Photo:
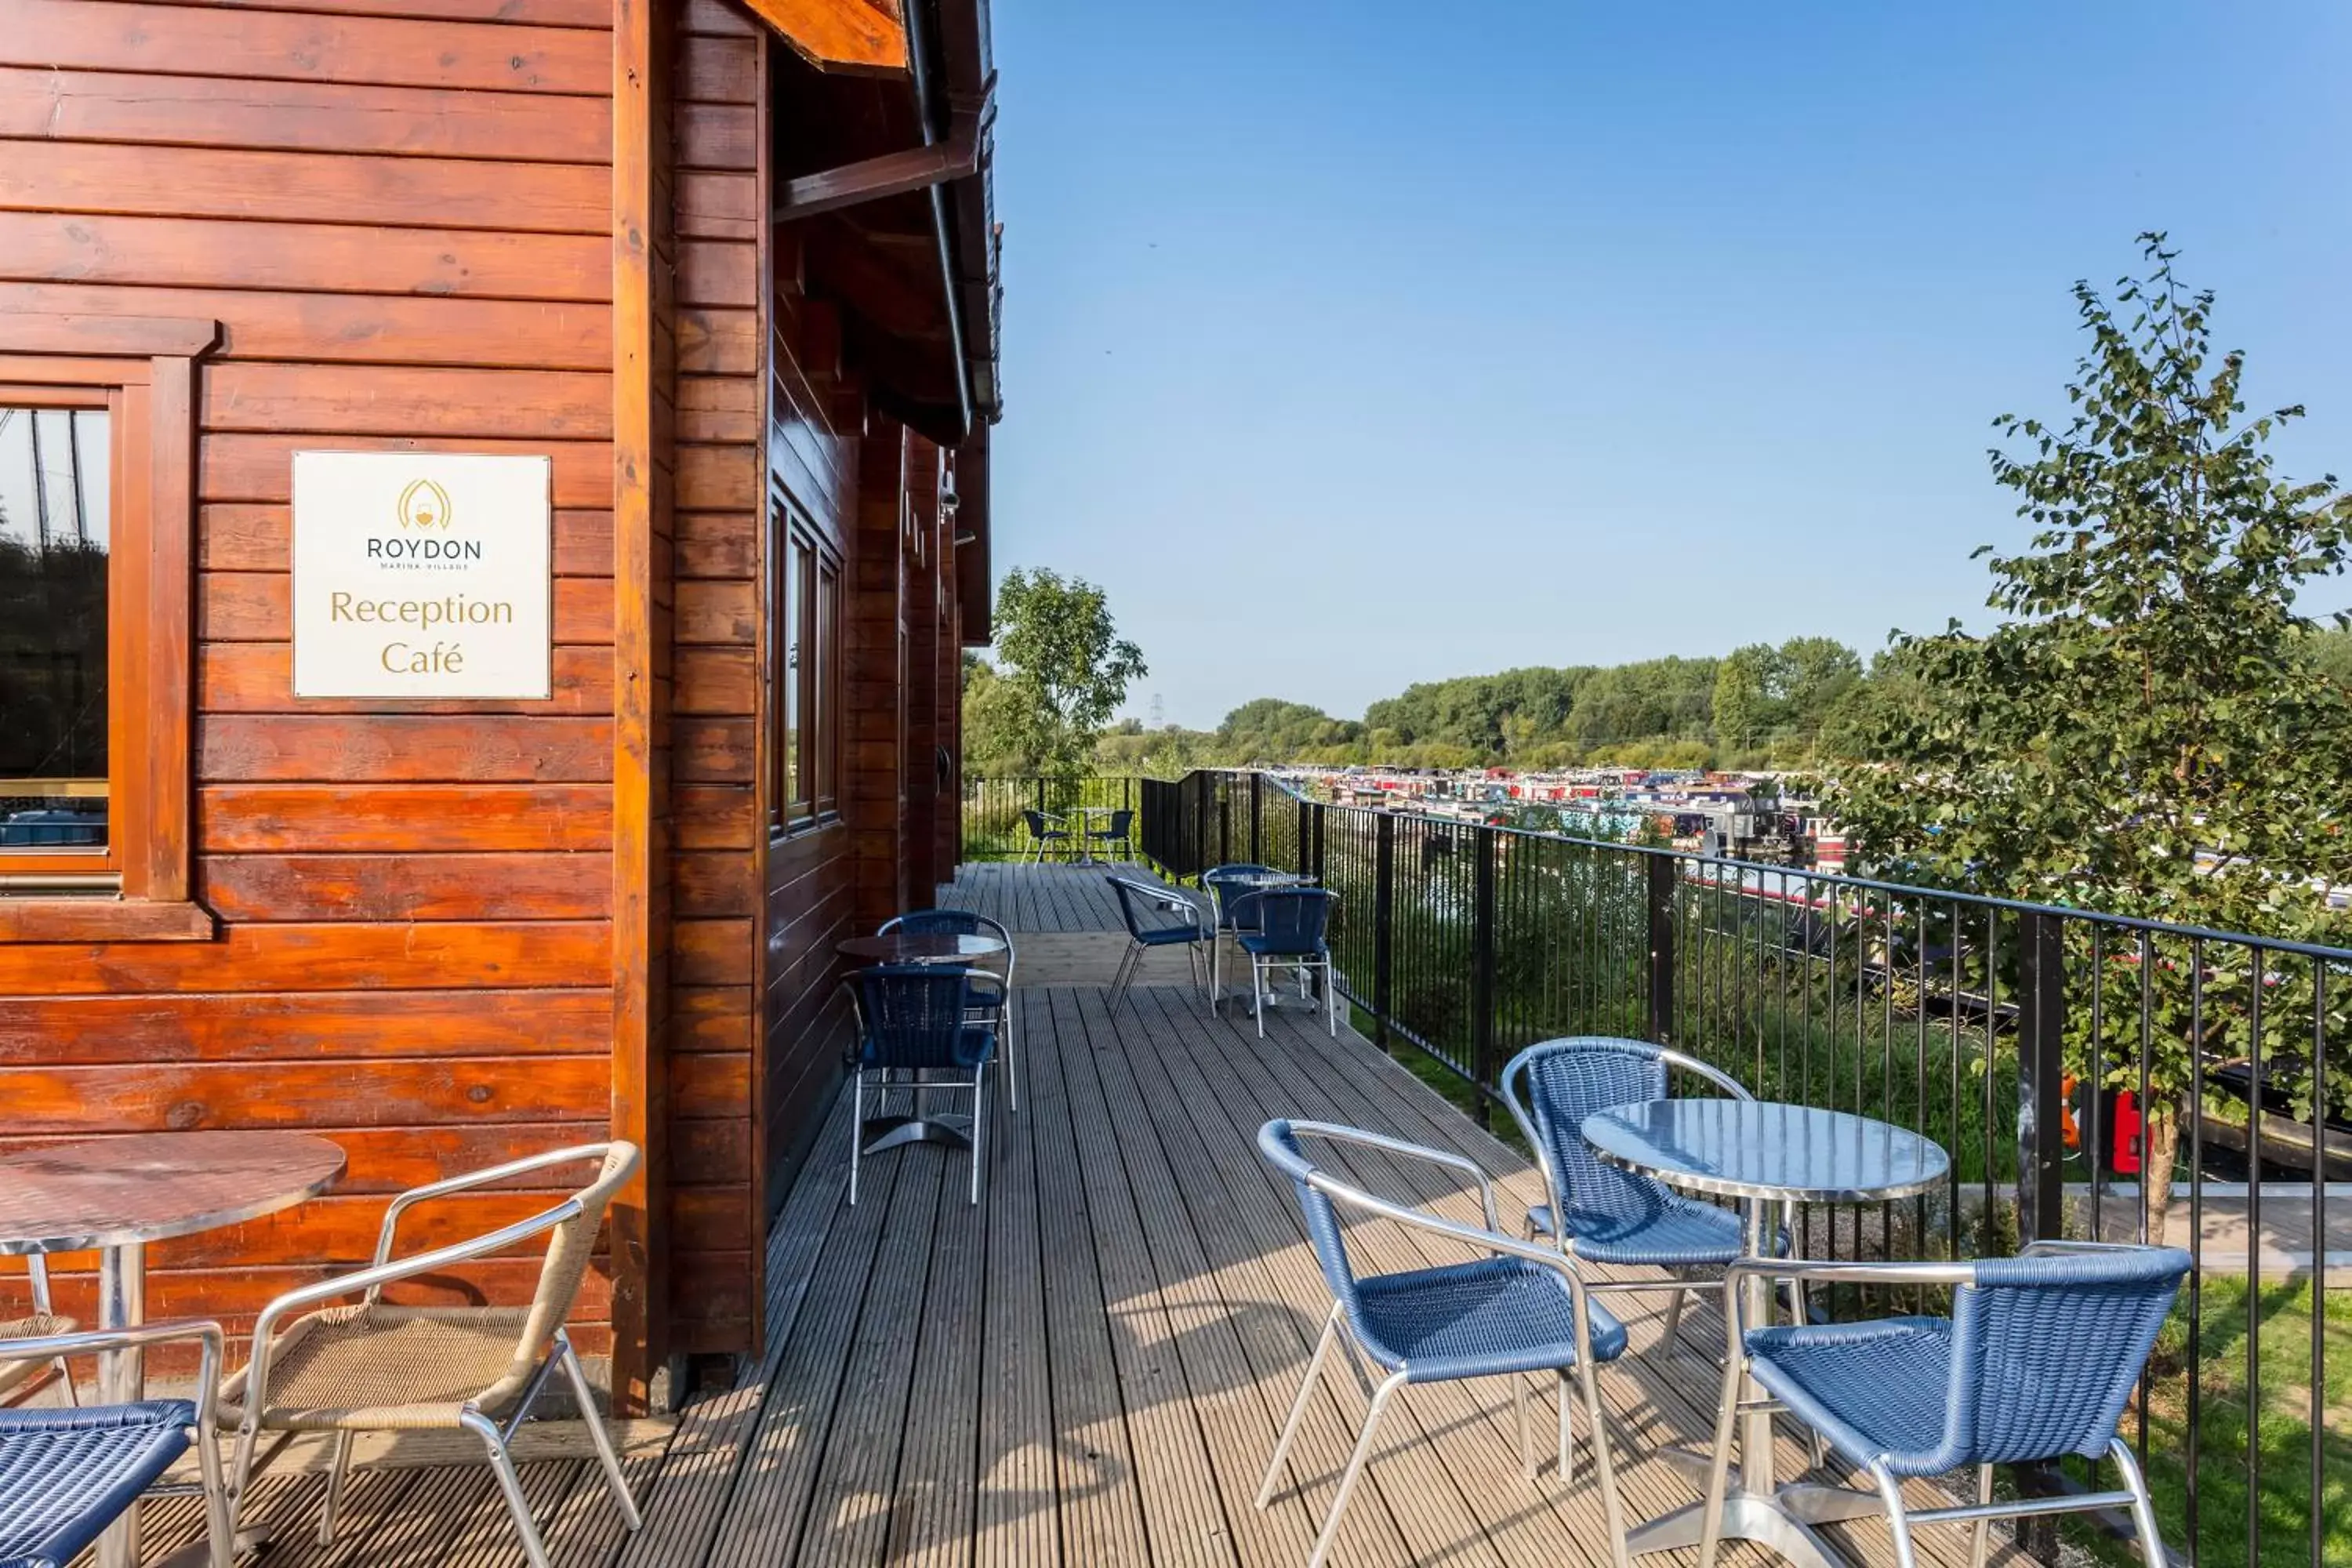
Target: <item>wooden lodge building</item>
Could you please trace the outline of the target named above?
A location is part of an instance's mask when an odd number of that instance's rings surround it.
[[[763,1235],[839,1074],[847,1023],[834,943],[930,896],[958,857],[960,648],[989,637],[988,435],[998,410],[996,240],[989,186],[992,74],[985,0],[0,0],[0,1154],[40,1142],[161,1129],[314,1129],[349,1152],[334,1192],[287,1215],[160,1246],[150,1267],[149,1310],[245,1321],[268,1296],[369,1256],[385,1194],[527,1152],[616,1134],[648,1150],[578,1321],[625,1409],[662,1405],[697,1358],[743,1355],[761,1343]],[[342,538],[464,541],[470,528],[522,563],[522,618],[478,626],[455,590],[429,599],[305,597]],[[544,1192],[498,1193],[418,1214],[417,1245],[476,1234],[542,1206]],[[535,1266],[520,1258],[427,1284],[420,1300],[523,1300]],[[439,454],[527,458],[521,503],[474,500]],[[395,454],[416,468],[394,509],[357,502],[383,459],[304,470],[312,454]],[[63,1309],[93,1320],[94,1258],[54,1259]],[[0,1318],[21,1300],[25,1274],[0,1258]],[[488,637],[528,673],[498,687]]]

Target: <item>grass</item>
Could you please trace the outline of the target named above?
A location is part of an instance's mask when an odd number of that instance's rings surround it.
[[[2311,1426],[2313,1291],[2310,1280],[2263,1286],[2251,1321],[2260,1374],[2252,1443],[2261,1534],[2259,1568],[2293,1568],[2352,1562],[2352,1290],[2322,1291],[2325,1303],[2319,1485],[2314,1496]],[[2206,1277],[2194,1309],[2200,1323],[2196,1350],[2197,1524],[2193,1557],[2201,1563],[2247,1563],[2248,1553],[2248,1362],[2251,1292],[2242,1277]],[[2189,1504],[2191,1300],[2183,1293],[2151,1357],[2146,1464],[2163,1535],[2176,1553],[2191,1545]],[[2132,1545],[2071,1525],[2075,1539],[2102,1560],[2121,1564],[2138,1561]],[[2319,1556],[2312,1555],[2311,1521],[2320,1523]],[[2127,1412],[2124,1431],[2135,1434],[2137,1416]]]

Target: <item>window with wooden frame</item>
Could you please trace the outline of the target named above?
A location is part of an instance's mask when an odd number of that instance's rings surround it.
[[[217,341],[215,322],[0,312],[0,941],[153,940],[211,937],[213,919],[190,900],[192,620],[194,550],[194,362]]]
[[[772,725],[772,829],[785,833],[820,821],[838,812],[838,709],[840,617],[839,561],[779,497],[772,497],[775,650]]]

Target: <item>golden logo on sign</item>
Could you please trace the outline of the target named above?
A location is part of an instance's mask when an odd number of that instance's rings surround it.
[[[441,485],[428,479],[419,479],[410,482],[400,494],[396,506],[396,518],[403,528],[446,529],[450,525],[451,504],[447,492]]]

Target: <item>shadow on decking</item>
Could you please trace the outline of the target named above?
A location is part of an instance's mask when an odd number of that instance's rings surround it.
[[[1293,1012],[1276,1016],[1263,1042],[1237,1008],[1217,1017],[1189,987],[1143,984],[1114,1017],[1098,984],[1024,989],[1019,1113],[996,1099],[981,1205],[967,1205],[965,1154],[919,1145],[869,1163],[856,1206],[845,1203],[847,1101],[838,1105],[774,1227],[769,1256],[768,1352],[737,1388],[688,1407],[670,1441],[633,1454],[647,1528],[625,1539],[577,1458],[550,1458],[526,1469],[563,1563],[675,1568],[900,1563],[994,1568],[1302,1564],[1363,1414],[1363,1395],[1344,1373],[1328,1380],[1307,1421],[1284,1491],[1265,1512],[1251,1505],[1264,1464],[1329,1302],[1288,1186],[1256,1156],[1254,1132],[1267,1117],[1290,1113],[1354,1123],[1468,1153],[1497,1176],[1506,1226],[1541,1194],[1528,1163],[1369,1043]],[[1520,1475],[1507,1381],[1417,1387],[1402,1401],[1349,1516],[1337,1557],[1343,1563],[1601,1564],[1608,1561],[1589,1447],[1580,1443],[1576,1483],[1563,1487],[1549,1458],[1533,1484]],[[272,1512],[295,1522],[268,1563],[518,1562],[482,1469],[362,1471],[351,1499],[356,1533],[322,1551],[307,1531],[316,1478],[291,1477]],[[1706,1439],[1717,1391],[1716,1313],[1694,1310],[1680,1354],[1660,1352],[1661,1299],[1619,1297],[1637,1352],[1604,1372],[1628,1518],[1645,1521],[1695,1500],[1656,1450]],[[1013,914],[1083,940],[1099,868],[993,869],[942,900],[994,899]],[[1365,1153],[1342,1162],[1366,1184],[1463,1221],[1478,1220],[1476,1192],[1446,1172]],[[1458,1257],[1439,1239],[1370,1221],[1349,1228],[1350,1250],[1368,1271],[1417,1267]],[[1885,1527],[1872,1521],[1832,1530],[1862,1562],[1892,1560]],[[1962,1562],[1964,1531],[1923,1531],[1927,1561]],[[1803,1446],[1785,1428],[1777,1449],[1784,1475],[1804,1467]],[[1547,1379],[1538,1430],[1556,1418]],[[1726,1563],[1768,1561],[1741,1547]]]

